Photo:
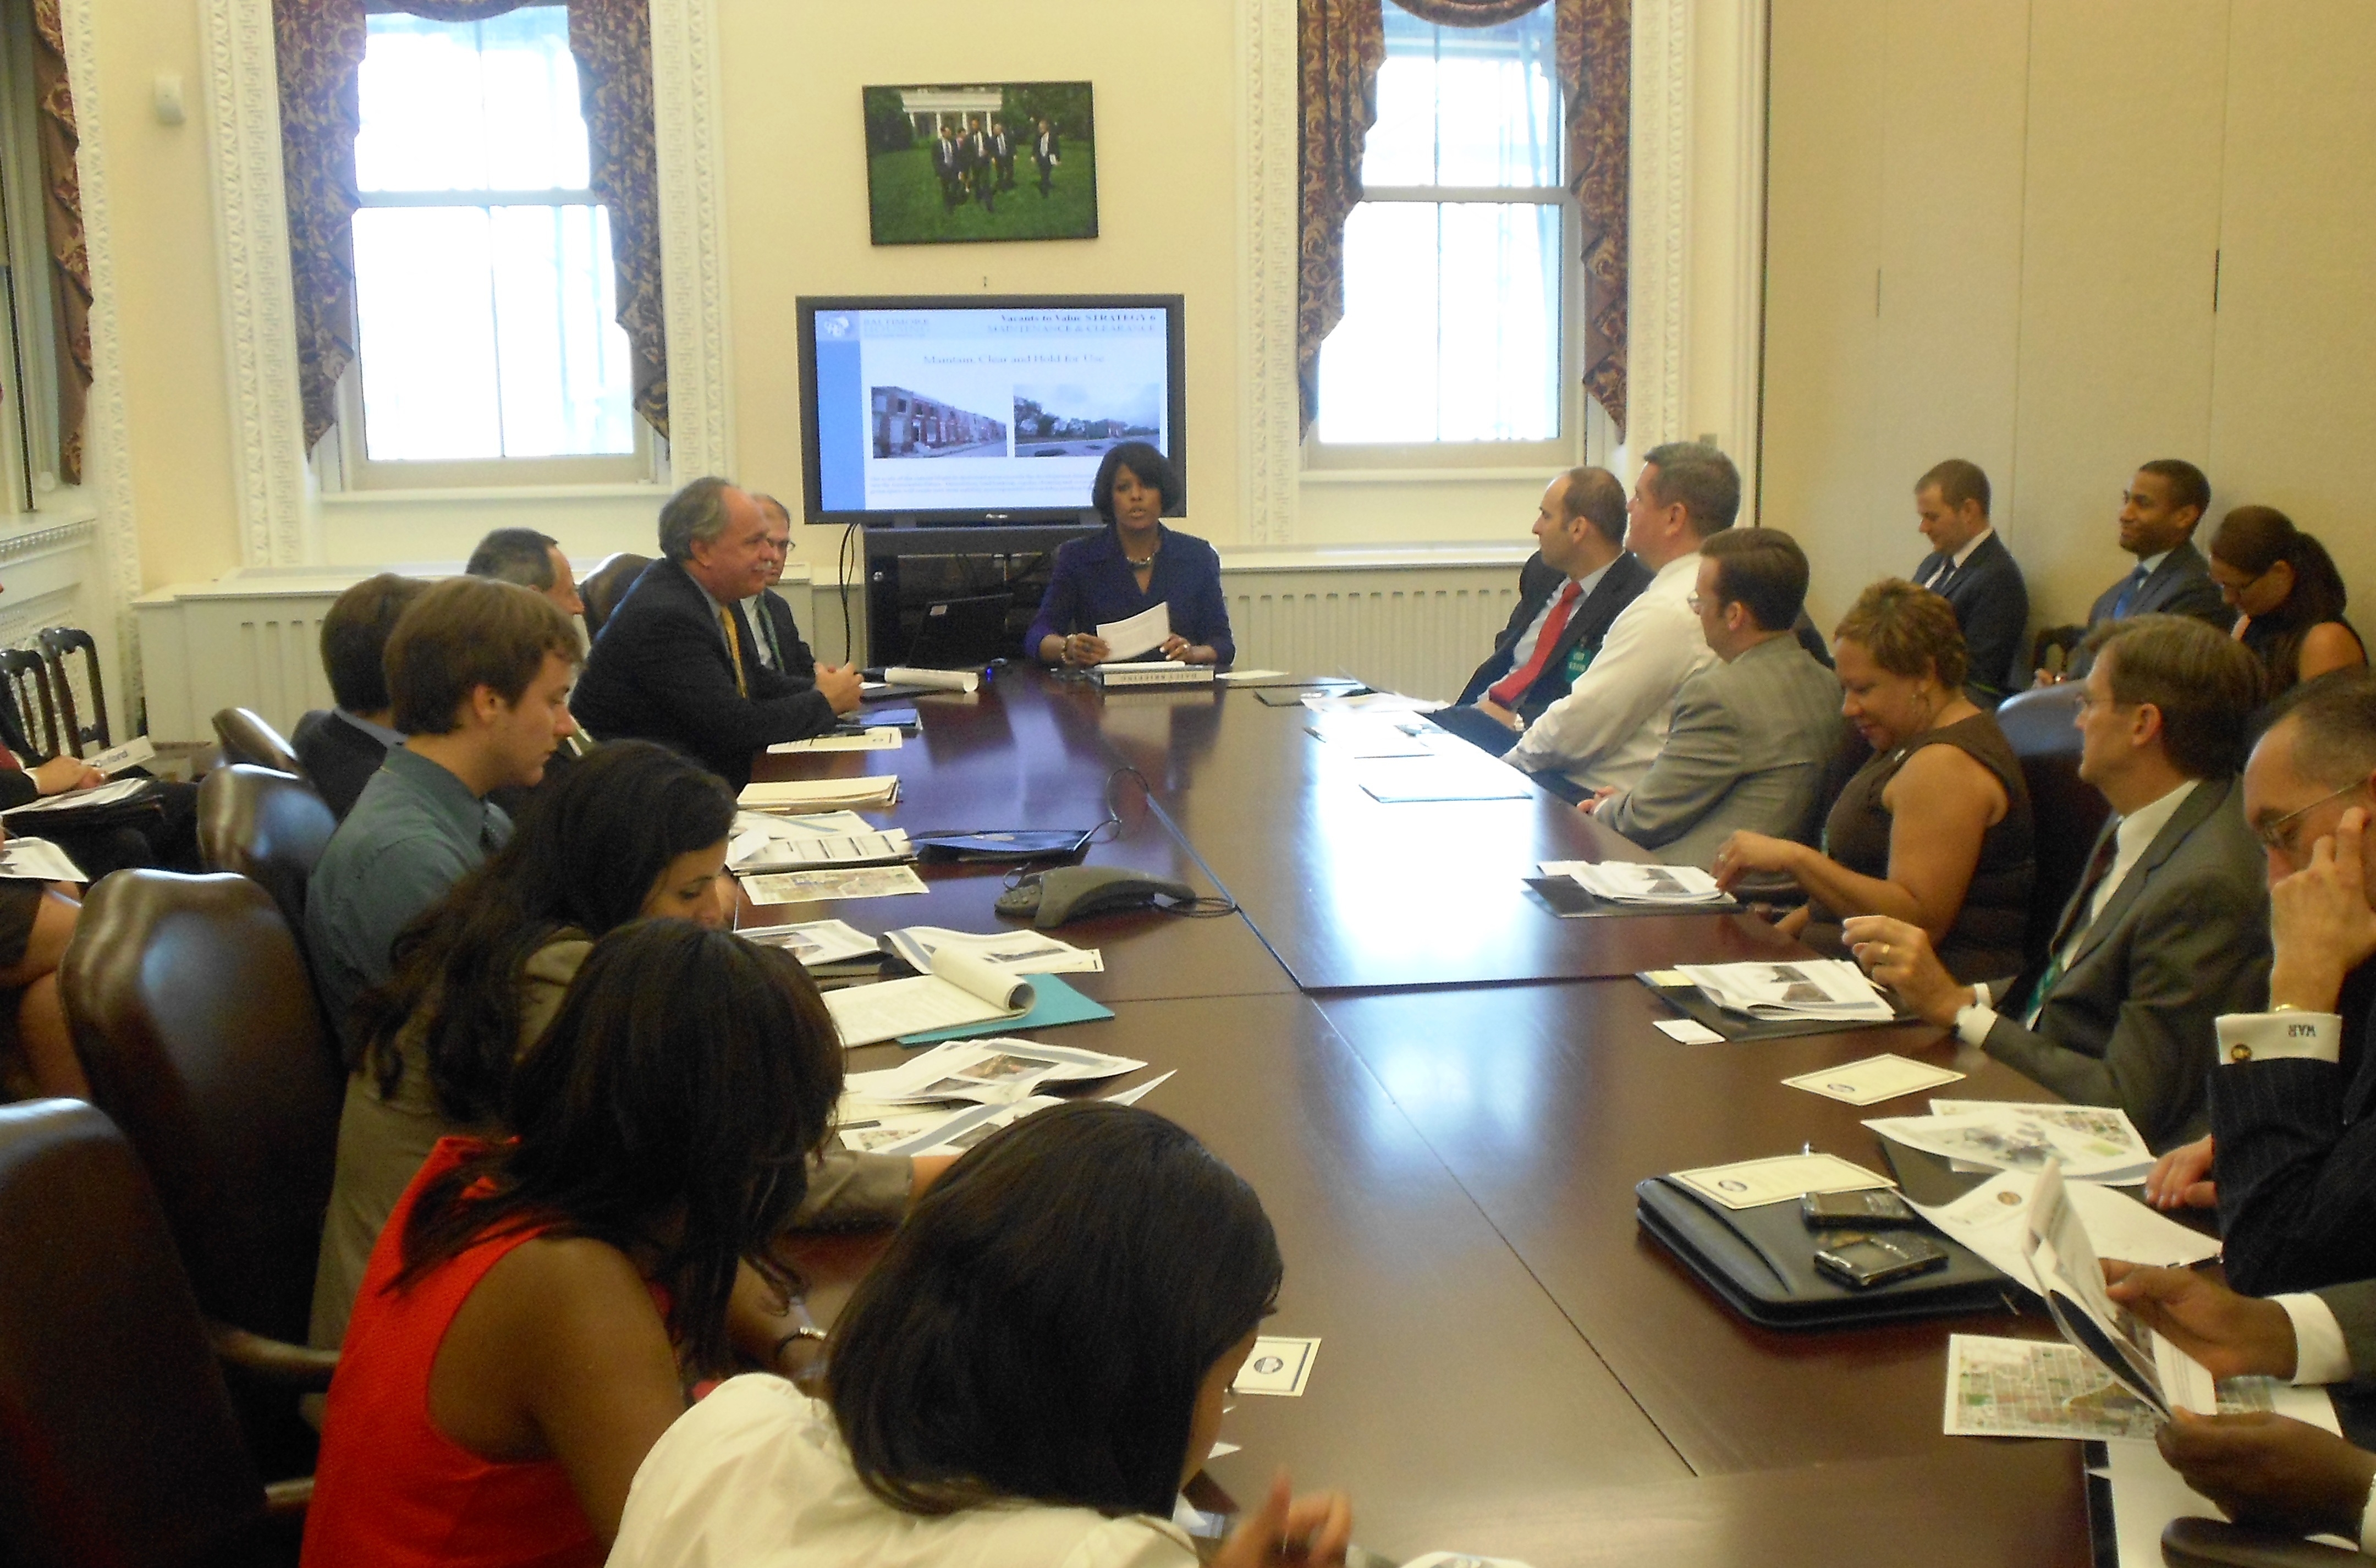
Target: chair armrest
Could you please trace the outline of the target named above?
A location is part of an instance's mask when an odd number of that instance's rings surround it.
[[[339,1363],[339,1351],[315,1349],[274,1339],[211,1320],[208,1324],[209,1340],[220,1362],[266,1381],[303,1391],[326,1392]]]

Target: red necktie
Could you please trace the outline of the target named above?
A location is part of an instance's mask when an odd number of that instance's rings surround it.
[[[1491,687],[1488,694],[1491,700],[1503,707],[1513,709],[1539,675],[1571,615],[1581,592],[1580,585],[1571,579],[1546,616],[1528,661]]]

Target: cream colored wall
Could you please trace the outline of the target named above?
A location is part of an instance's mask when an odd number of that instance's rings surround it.
[[[94,6],[116,284],[142,586],[212,577],[241,564],[239,542],[204,110],[204,72],[197,6],[191,0],[107,0]],[[181,77],[189,111],[184,125],[163,126],[152,113],[154,79],[166,72]]]

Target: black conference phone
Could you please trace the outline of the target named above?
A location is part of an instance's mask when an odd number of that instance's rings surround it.
[[[996,899],[995,908],[1000,914],[1019,917],[1029,916],[1038,929],[1051,929],[1087,916],[1151,907],[1158,897],[1191,903],[1196,898],[1193,889],[1182,883],[1117,867],[1064,867],[1029,875]]]

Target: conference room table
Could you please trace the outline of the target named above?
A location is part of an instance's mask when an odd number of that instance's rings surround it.
[[[1889,1051],[1966,1073],[1961,1098],[2050,1099],[2038,1087],[1932,1028],[1863,1028],[1745,1043],[1678,1045],[1652,1026],[1671,1011],[1634,973],[1678,963],[1787,956],[1801,951],[1752,913],[1557,918],[1524,884],[1540,861],[1643,857],[1542,790],[1510,799],[1386,802],[1364,782],[1428,759],[1359,757],[1306,707],[1272,705],[1256,688],[1107,692],[1032,669],[1004,669],[977,695],[917,697],[921,730],[896,749],[759,756],[758,779],[897,774],[901,799],[870,821],[918,831],[1108,826],[1083,858],[1180,881],[1234,911],[1196,917],[1142,909],[1070,923],[1057,934],[1101,952],[1105,970],[1063,977],[1115,1014],[1045,1038],[1149,1063],[1100,1093],[1170,1073],[1141,1103],[1185,1125],[1257,1189],[1278,1232],[1288,1274],[1269,1332],[1323,1340],[1304,1395],[1235,1396],[1208,1479],[1242,1500],[1285,1466],[1299,1486],[1350,1491],[1359,1542],[1398,1562],[1437,1549],[1562,1564],[2081,1564],[2092,1552],[2079,1444],[1942,1436],[1946,1342],[1951,1332],[2053,1338],[2042,1311],[2001,1310],[1845,1331],[1762,1329],[1739,1317],[1635,1225],[1634,1185],[1653,1174],[1812,1147],[1884,1170],[1864,1116],[1919,1110],[1919,1100],[1858,1109],[1782,1085],[1784,1077]],[[992,908],[1011,874],[998,866],[924,866],[924,894],[752,908],[759,923],[838,918],[873,934],[916,923],[984,932],[1015,927]],[[835,1309],[871,1243],[822,1241],[806,1256],[822,1317]],[[849,1052],[852,1071],[893,1064],[905,1053],[885,1045]]]

